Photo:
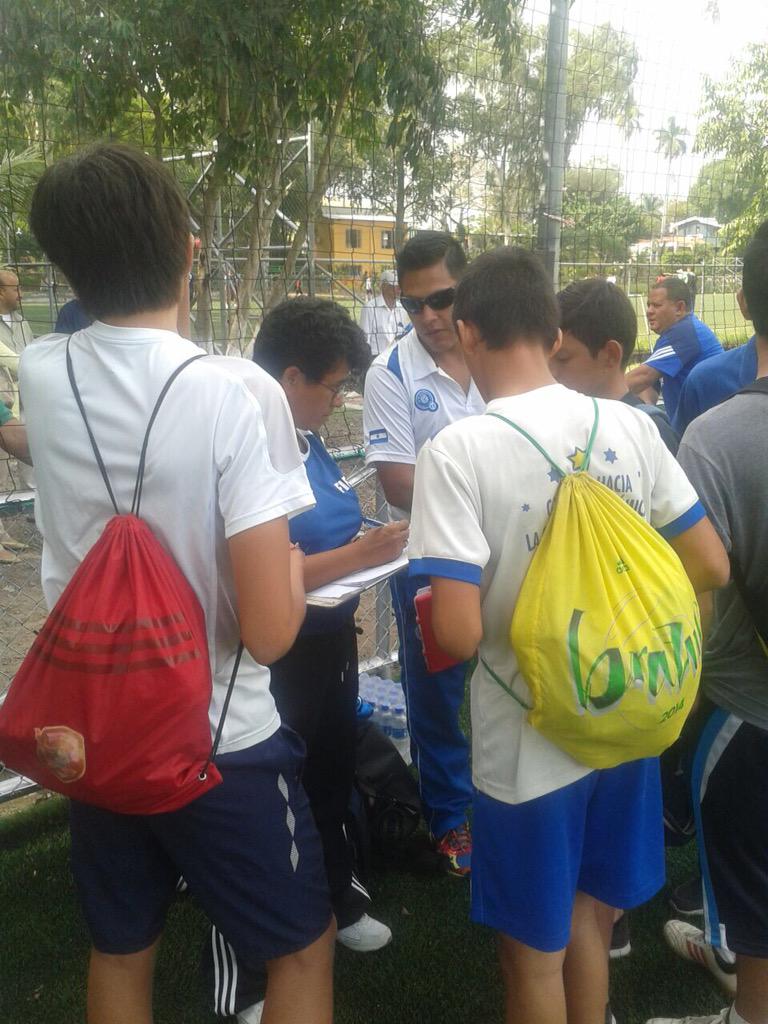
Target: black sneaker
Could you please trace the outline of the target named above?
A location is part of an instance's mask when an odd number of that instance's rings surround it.
[[[701,876],[697,875],[673,889],[669,901],[671,907],[675,914],[685,917],[703,917],[704,912],[703,905],[703,893]]]
[[[621,917],[616,920],[613,927],[610,950],[609,955],[611,959],[617,959],[625,957],[631,953],[631,945],[627,914],[625,912]]]

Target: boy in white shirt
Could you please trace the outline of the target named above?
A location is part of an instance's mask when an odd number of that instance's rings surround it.
[[[77,893],[93,941],[88,987],[88,1024],[152,1024],[152,970],[165,915],[181,873],[204,910],[246,962],[268,962],[266,1022],[331,1024],[333,924],[319,841],[299,778],[303,751],[294,733],[281,727],[265,667],[290,649],[304,616],[303,555],[290,547],[287,517],[314,505],[282,390],[265,373],[229,371],[225,360],[200,359],[189,365],[169,389],[149,441],[140,513],[191,584],[204,611],[213,684],[209,712],[212,734],[216,730],[241,637],[245,647],[216,759],[223,783],[171,814],[125,815],[71,801],[72,866]],[[174,370],[201,350],[176,332],[178,311],[186,295],[193,250],[186,199],[165,166],[131,147],[107,143],[65,158],[48,169],[37,184],[30,215],[31,227],[48,257],[63,271],[94,323],[73,335],[52,334],[22,353],[20,375],[30,448],[37,472],[36,516],[43,538],[42,581],[48,607],[53,605],[114,512],[66,371],[68,346],[77,384],[120,511],[130,510],[142,438],[158,394]]]
[[[524,710],[478,663],[471,685],[474,801],[473,810],[472,918],[495,929],[506,994],[506,1024],[597,1024],[604,1020],[608,991],[608,950],[614,907],[630,908],[650,898],[664,882],[661,800],[657,759],[647,759],[593,772],[556,747],[528,724]],[[540,452],[505,423],[486,414],[452,424],[424,446],[417,460],[410,549],[411,571],[432,578],[434,635],[445,651],[461,660],[477,653],[525,702],[530,695],[509,642],[509,628],[519,589],[546,524],[558,477]],[[557,463],[577,466],[594,421],[592,401],[555,383],[549,361],[560,343],[559,312],[551,284],[538,258],[523,249],[500,249],[479,257],[458,284],[453,311],[468,367],[491,412],[500,413],[529,432]],[[721,585],[728,574],[727,557],[694,492],[649,419],[619,402],[599,401],[600,418],[590,471],[648,519],[673,544],[698,591]]]

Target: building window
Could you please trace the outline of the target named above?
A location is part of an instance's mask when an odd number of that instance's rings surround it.
[[[393,232],[390,230],[381,230],[381,249],[393,249]]]
[[[349,228],[345,232],[345,241],[347,249],[359,249],[361,246],[361,232],[359,229]]]

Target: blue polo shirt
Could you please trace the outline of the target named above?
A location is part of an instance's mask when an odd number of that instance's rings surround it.
[[[677,409],[675,425],[681,435],[692,421],[706,411],[724,401],[756,379],[758,362],[755,335],[745,345],[724,351],[692,369],[684,384]]]
[[[315,507],[292,518],[289,524],[291,542],[299,545],[306,555],[321,553],[348,544],[358,533],[362,524],[362,515],[357,494],[344,478],[338,466],[326,449],[321,439],[313,433],[303,433],[309,448],[305,460],[305,470],[316,501]],[[328,632],[339,628],[354,614],[360,598],[354,598],[335,608],[308,607],[301,633],[306,635]]]
[[[662,393],[665,409],[671,422],[676,426],[676,413],[683,385],[691,370],[700,362],[723,352],[722,345],[712,330],[693,314],[689,314],[660,335],[650,357],[646,360],[646,364],[659,371],[662,377]]]

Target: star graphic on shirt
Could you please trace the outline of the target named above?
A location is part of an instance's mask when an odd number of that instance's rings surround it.
[[[561,478],[561,474],[553,465],[550,469],[548,474],[550,481],[554,482],[558,482]]]
[[[607,462],[611,464],[615,463],[618,457],[615,451],[610,448],[604,452],[604,457]]]
[[[521,511],[526,512],[530,511],[530,505],[526,503],[521,506]]]
[[[577,446],[573,454],[567,456],[575,471],[583,468],[586,455],[586,451]]]

